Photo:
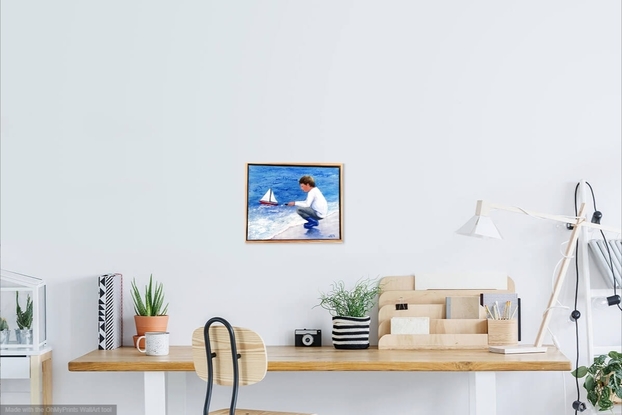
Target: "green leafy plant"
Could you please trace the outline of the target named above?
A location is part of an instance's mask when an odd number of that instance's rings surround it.
[[[24,312],[19,303],[19,293],[20,292],[16,291],[16,322],[20,330],[21,329],[30,329],[32,324],[33,316],[33,306],[32,299],[28,293],[26,304],[26,308]]]
[[[8,323],[6,319],[1,317],[0,318],[0,331],[7,330],[9,329]]]
[[[131,282],[131,294],[134,304],[135,314],[141,316],[159,316],[166,315],[168,308],[168,304],[164,305],[163,283],[153,282],[152,274],[151,273],[148,285],[145,286],[144,296],[142,296],[136,284],[135,279]]]
[[[337,281],[331,285],[332,289],[327,292],[321,292],[319,297],[320,303],[315,306],[319,306],[327,310],[334,316],[365,317],[370,310],[374,307],[377,297],[381,291],[380,285],[376,280],[368,279],[360,279],[351,290],[346,289],[344,281]]]
[[[583,385],[587,392],[587,399],[596,408],[600,411],[611,410],[614,404],[613,400],[615,396],[622,399],[622,354],[615,351],[611,351],[606,355],[601,355],[595,358],[593,363],[590,367],[581,366],[571,372],[574,377],[581,378],[587,376]]]

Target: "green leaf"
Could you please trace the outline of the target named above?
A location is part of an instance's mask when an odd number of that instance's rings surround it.
[[[135,314],[141,316],[146,316],[148,315],[138,287],[136,285],[135,279],[133,279],[132,283],[132,288],[131,292],[134,305]]]
[[[590,391],[594,390],[595,386],[595,382],[593,377],[592,376],[588,376],[585,381],[584,384],[585,389],[589,391]]]
[[[621,353],[614,351],[610,351],[608,354],[609,357],[614,360],[621,361],[622,361],[622,353]]]
[[[352,290],[347,290],[344,281],[338,281],[331,284],[331,290],[325,293],[320,291],[320,303],[316,305],[328,310],[334,316],[340,316],[363,317],[374,307],[377,297],[381,291],[381,287],[376,280],[366,279],[362,279],[357,282]]]
[[[587,397],[588,401],[594,406],[597,406],[598,404],[598,399],[599,399],[598,395],[595,390],[588,390]]]
[[[571,373],[574,377],[581,378],[585,376],[588,372],[587,367],[583,366],[581,366],[579,367],[571,372]]]
[[[134,308],[136,315],[145,316],[155,316],[166,315],[168,308],[168,304],[164,305],[164,297],[163,284],[155,282],[154,284],[152,275],[151,273],[148,285],[145,286],[144,297],[141,293],[136,284],[135,279],[133,279],[132,284],[131,293],[134,304]]]
[[[615,351],[611,351],[606,355],[601,355],[595,358],[593,364],[587,368],[587,376],[583,385],[587,392],[587,399],[594,407],[600,411],[605,411],[610,410],[613,406],[612,398],[615,396],[622,398],[622,354]],[[579,377],[585,373],[583,365],[572,372],[573,376]]]
[[[599,400],[598,403],[599,406],[601,411],[606,410],[612,407],[613,403],[610,398],[611,394],[610,393],[610,389],[606,387],[604,387],[601,392],[601,395]]]
[[[33,305],[32,300],[29,293],[27,296],[26,307],[25,312],[21,307],[19,303],[19,293],[20,292],[16,291],[16,322],[19,329],[30,329],[32,325],[33,315]]]

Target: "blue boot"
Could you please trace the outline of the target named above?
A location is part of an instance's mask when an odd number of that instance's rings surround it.
[[[311,228],[319,225],[319,222],[316,220],[312,218],[307,218],[307,223],[303,224],[304,228],[307,229],[311,229]]]

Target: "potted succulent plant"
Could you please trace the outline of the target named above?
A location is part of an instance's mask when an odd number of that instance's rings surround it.
[[[320,303],[316,305],[328,310],[332,316],[333,324],[332,339],[334,347],[338,349],[365,349],[369,347],[369,331],[371,318],[368,314],[376,303],[377,297],[381,291],[378,281],[367,278],[358,280],[352,289],[348,290],[343,281],[334,282],[330,291],[320,293]]]
[[[148,331],[167,331],[167,328],[169,316],[167,315],[168,303],[164,305],[164,292],[162,283],[154,282],[151,273],[149,282],[144,289],[144,295],[142,295],[136,284],[135,278],[131,283],[131,295],[134,305],[135,316],[134,317],[137,333],[133,338],[135,347],[138,337],[143,336]],[[141,347],[144,347],[144,339],[141,339]]]
[[[33,303],[29,293],[27,297],[25,310],[22,309],[19,303],[19,292],[16,290],[16,321],[18,328],[15,332],[17,341],[20,344],[32,344],[32,327],[31,329],[33,318]]]
[[[9,343],[10,333],[8,323],[6,319],[2,317],[0,317],[0,344],[7,344]]]
[[[587,390],[587,398],[590,403],[600,411],[612,410],[615,401],[619,402],[622,397],[622,354],[615,351],[611,351],[606,355],[601,355],[595,358],[593,364],[588,367],[584,366],[580,366],[572,372],[572,375],[578,378],[582,378],[586,376],[583,387]]]

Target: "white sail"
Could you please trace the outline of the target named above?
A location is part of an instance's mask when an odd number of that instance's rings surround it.
[[[268,189],[268,190],[265,194],[261,199],[261,201],[271,203],[278,203],[278,202],[271,189]]]

